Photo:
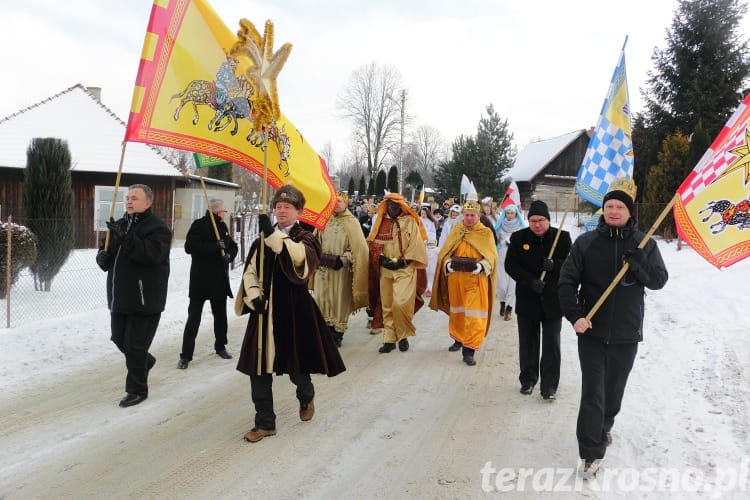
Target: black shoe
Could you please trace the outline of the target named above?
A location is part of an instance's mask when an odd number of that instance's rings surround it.
[[[520,392],[521,394],[528,395],[532,394],[534,386],[534,384],[523,384],[521,387]]]
[[[459,350],[463,347],[462,343],[458,341],[455,341],[454,344],[449,347],[448,350],[452,352],[455,352]]]
[[[499,311],[499,315],[504,318],[506,306],[505,302],[501,301],[500,309]]]
[[[217,355],[224,359],[232,359],[232,355],[225,350],[227,349],[222,349],[224,350],[216,351],[216,353]]]
[[[149,352],[148,357],[147,371],[149,371],[152,369],[156,362],[156,358],[152,355]]]
[[[128,407],[136,405],[147,399],[147,396],[139,394],[134,394],[128,393],[119,403],[119,407]]]
[[[409,347],[409,343],[407,339],[405,338],[401,339],[398,343],[398,347],[401,352],[405,352],[408,351]]]
[[[341,347],[342,346],[343,336],[343,332],[339,332],[334,330],[333,332],[334,334],[334,341],[337,347]]]
[[[187,368],[189,363],[189,360],[184,358],[180,358],[177,365],[177,368],[183,370]]]
[[[385,343],[380,347],[378,352],[383,353],[388,353],[394,350],[397,344],[393,343]]]
[[[477,364],[474,358],[473,354],[464,354],[463,357],[463,362],[469,366],[473,366]]]
[[[556,394],[553,390],[552,392],[544,393],[543,391],[542,395],[543,400],[547,400],[551,401],[556,399]]]

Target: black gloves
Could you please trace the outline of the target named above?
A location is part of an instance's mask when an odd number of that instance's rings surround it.
[[[226,250],[226,245],[224,241],[222,240],[216,240],[216,244],[218,248],[222,250]]]
[[[257,297],[252,300],[252,307],[255,312],[259,314],[264,314],[265,312],[265,304],[263,300],[259,297]]]
[[[104,250],[99,250],[96,256],[96,263],[103,271],[107,271],[109,268],[110,260],[111,256],[110,253]]]
[[[638,281],[642,284],[646,284],[649,280],[650,276],[648,271],[649,267],[648,261],[643,249],[638,248],[624,252],[623,256],[623,260],[629,264],[631,272],[636,279]]]
[[[539,279],[534,279],[530,284],[530,288],[536,293],[541,295],[543,291],[546,283]]]
[[[542,262],[542,270],[546,272],[549,272],[553,270],[555,264],[553,259],[548,259],[544,258]]]
[[[404,259],[392,260],[382,255],[381,254],[379,261],[381,266],[393,271],[401,269],[406,267],[407,263]]]
[[[259,229],[266,238],[272,235],[274,231],[274,229],[269,216],[266,214],[260,214],[258,221],[259,225]]]
[[[221,257],[223,262],[226,264],[228,264],[232,262],[233,260],[232,256],[228,253],[224,253]]]
[[[343,262],[340,256],[336,256],[335,261],[335,262],[332,268],[335,270],[338,270],[342,268],[343,266]]]
[[[116,222],[111,216],[110,219],[106,224],[107,227],[111,234],[118,239],[121,240],[124,238],[125,234],[123,230]]]

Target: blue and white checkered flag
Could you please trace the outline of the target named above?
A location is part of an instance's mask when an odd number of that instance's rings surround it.
[[[612,77],[607,95],[602,108],[596,128],[589,142],[576,182],[576,190],[581,197],[595,205],[601,207],[603,198],[612,181],[621,177],[632,179],[634,159],[632,145],[629,100],[624,52],[627,41],[626,37],[617,66]]]

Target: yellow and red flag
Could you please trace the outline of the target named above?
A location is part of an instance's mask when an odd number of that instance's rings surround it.
[[[260,93],[253,82],[244,76],[243,67],[248,62],[230,52],[237,39],[205,0],[154,0],[143,48],[124,141],[141,142],[201,153],[233,162],[259,175],[263,174],[265,153],[268,167],[268,182],[275,188],[289,182],[302,191],[307,199],[300,219],[322,229],[332,214],[336,198],[325,162],[305,140],[300,132],[282,114],[261,132],[256,131],[253,123]]]
[[[718,268],[727,267],[750,256],[750,128],[750,94],[748,94],[693,170],[678,188],[673,214],[679,235],[704,258]]]

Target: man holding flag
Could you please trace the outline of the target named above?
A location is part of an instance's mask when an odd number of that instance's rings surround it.
[[[584,475],[595,475],[599,463],[612,439],[610,432],[620,408],[628,377],[636,356],[638,345],[643,339],[644,288],[659,290],[667,283],[668,274],[656,242],[650,239],[641,250],[638,244],[646,237],[644,233],[636,229],[636,222],[633,216],[636,187],[632,180],[618,179],[611,184],[603,199],[603,212],[596,230],[582,234],[576,239],[560,272],[558,295],[564,315],[572,325],[578,337],[578,348],[582,379],[581,398],[576,431]],[[592,319],[587,318],[587,314],[620,270],[624,262],[630,266],[624,277]]]

